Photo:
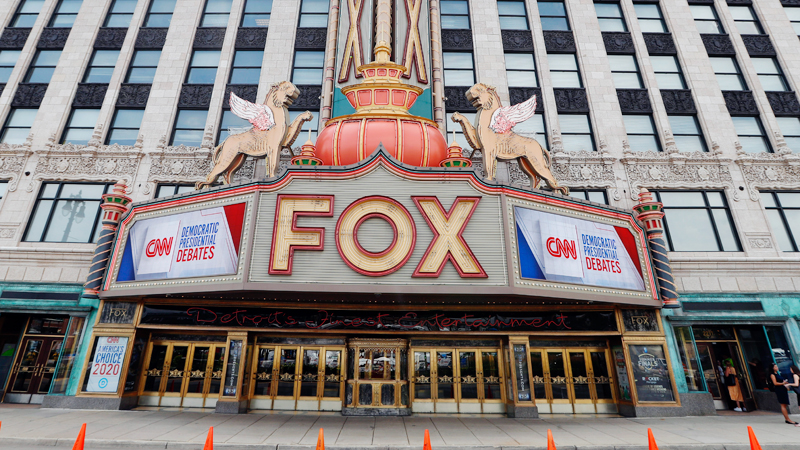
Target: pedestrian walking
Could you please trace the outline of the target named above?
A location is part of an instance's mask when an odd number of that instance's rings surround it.
[[[798,397],[798,404],[800,404],[800,369],[795,365],[790,366],[791,375],[792,373],[793,382],[786,385],[792,390],[793,390]]]
[[[741,412],[745,411],[743,394],[742,393],[739,383],[736,370],[734,369],[732,360],[729,358],[724,361],[725,366],[723,379],[728,390],[729,396],[732,401],[735,401],[737,406],[734,409],[734,411]]]
[[[774,390],[781,408],[781,411],[785,419],[785,423],[794,425],[795,426],[800,426],[800,423],[795,422],[790,419],[788,413],[789,398],[788,397],[789,384],[787,380],[782,377],[777,364],[772,364],[770,372],[771,372],[770,379],[771,383],[770,387]]]

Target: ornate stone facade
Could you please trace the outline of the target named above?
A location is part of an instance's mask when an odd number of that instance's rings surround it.
[[[779,153],[760,153],[754,154],[740,153],[735,160],[743,175],[749,196],[752,201],[759,201],[758,189],[800,189],[800,155],[789,153],[787,149],[779,149]]]

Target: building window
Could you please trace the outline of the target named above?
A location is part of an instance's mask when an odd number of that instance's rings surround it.
[[[561,30],[566,31],[570,30],[569,22],[567,16],[564,2],[556,1],[541,1],[537,3],[543,30]]]
[[[156,192],[155,198],[160,198],[191,192],[195,190],[194,184],[158,184]]]
[[[547,57],[550,71],[551,79],[555,88],[581,88],[582,84],[576,57],[574,54],[548,54]]]
[[[763,30],[751,6],[729,6],[728,8],[733,18],[739,33],[745,35],[752,35],[763,34]]]
[[[453,113],[446,113],[446,124],[448,135],[446,140],[449,144],[453,138],[462,148],[471,148],[464,135],[460,124],[453,122],[452,119]],[[460,114],[464,116],[468,121],[470,123],[474,123],[475,119],[476,113],[472,112],[461,112]]]
[[[676,145],[681,152],[706,152],[707,148],[698,122],[696,116],[689,116],[669,115],[668,118]]]
[[[446,86],[471,86],[475,84],[473,53],[455,52],[443,52],[444,81]]]
[[[73,25],[82,4],[82,0],[61,0],[49,22],[48,27],[59,28],[71,28]]]
[[[569,195],[572,197],[578,198],[602,204],[608,204],[607,193],[603,190],[597,190],[575,189],[570,189]]]
[[[201,27],[227,27],[227,26],[232,5],[232,0],[207,0],[203,15],[201,21]]]
[[[158,27],[167,28],[169,27],[176,2],[176,0],[152,0],[146,17],[144,23],[143,27]]]
[[[750,153],[770,152],[771,148],[760,121],[757,117],[732,117],[733,122],[740,142],[745,152]]]
[[[87,145],[91,137],[99,115],[100,109],[73,109],[62,139],[62,143],[70,143],[78,145]]]
[[[258,85],[264,52],[259,50],[237,50],[234,55],[233,66],[230,78],[230,84],[245,84]]]
[[[780,129],[789,148],[796,153],[800,153],[800,118],[796,117],[777,117],[776,119]]]
[[[34,122],[38,109],[12,108],[7,119],[0,138],[0,143],[13,144],[20,144],[24,143]]]
[[[578,151],[583,150],[590,151],[594,151],[594,146],[590,121],[588,115],[559,114],[558,116],[561,131],[564,150],[569,151]]]
[[[61,50],[39,50],[29,68],[25,78],[25,83],[49,83],[61,55]]]
[[[327,28],[328,22],[328,13],[330,5],[328,0],[302,0],[300,12],[299,28]]]
[[[295,57],[292,75],[292,83],[300,85],[321,85],[323,80],[324,62],[324,51],[298,51],[295,52]]]
[[[0,83],[7,83],[16,63],[20,56],[21,51],[17,50],[0,50]]]
[[[269,23],[272,5],[272,0],[246,0],[242,20],[241,27],[268,27]]]
[[[206,120],[208,114],[208,110],[193,110],[179,109],[177,113],[171,145],[183,145],[193,147],[199,147],[202,142]]]
[[[237,116],[231,110],[223,110],[218,138],[218,143],[222,143],[227,138],[232,135],[241,133],[249,130],[253,126],[250,122]]]
[[[318,128],[319,120],[316,116],[310,121],[304,123],[296,141],[294,145],[298,147],[304,143],[310,138],[312,142],[316,142],[318,133]],[[304,110],[289,110],[289,123],[293,122],[297,117],[305,112]],[[309,134],[309,129],[311,133]]]
[[[443,0],[440,2],[441,20],[441,29],[455,29],[466,30],[470,29],[469,10],[469,6],[467,0]]]
[[[608,55],[609,60],[611,67],[614,84],[616,89],[642,89],[644,86],[639,71],[638,65],[634,55]]]
[[[773,57],[751,57],[751,60],[755,68],[763,89],[766,91],[788,91],[789,89],[788,84],[775,58]]]
[[[788,252],[796,252],[800,251],[800,192],[761,192],[760,194],[762,203],[765,207],[766,213],[774,235],[781,251]]]
[[[739,243],[725,197],[721,191],[655,191],[657,201],[663,202],[665,215],[664,222],[669,251],[742,251]]]
[[[125,82],[128,83],[152,84],[161,54],[161,50],[135,50],[132,60]]]
[[[542,147],[549,150],[549,145],[546,130],[543,114],[537,114],[526,121],[517,124],[512,130],[516,133],[537,140]]]
[[[668,31],[659,7],[657,4],[650,4],[636,3],[634,6],[638,21],[642,32],[646,33],[650,32],[655,33],[666,33]]]
[[[90,243],[96,240],[100,228],[102,195],[108,192],[113,185],[109,183],[43,183],[32,215],[26,231],[24,241],[31,242],[59,242]]]
[[[144,109],[118,109],[115,113],[107,139],[107,144],[134,145],[137,139],[144,112]]]
[[[84,76],[83,83],[98,83],[107,84],[109,83],[114,70],[115,65],[119,55],[119,50],[95,50],[93,56]]]
[[[651,64],[653,68],[659,89],[685,89],[687,88],[677,57],[673,56],[650,56]]]
[[[702,34],[724,34],[724,29],[714,8],[712,5],[690,5],[690,9],[698,32]]]
[[[537,87],[538,85],[534,57],[532,54],[518,53],[505,53],[505,61],[507,78],[509,87]]]
[[[650,115],[623,115],[623,118],[627,134],[627,138],[632,150],[637,151],[660,151],[660,146],[658,140],[653,120]]]
[[[194,50],[192,55],[186,80],[186,84],[214,84],[216,74],[219,63],[220,55],[220,50]]]
[[[794,29],[796,34],[800,36],[800,7],[784,7],[784,10],[788,17]]]
[[[501,30],[528,30],[529,28],[526,10],[524,1],[497,1]]]
[[[711,57],[710,60],[720,86],[721,90],[725,91],[746,90],[746,85],[738,65],[733,57]]]
[[[628,32],[627,27],[619,3],[596,3],[594,4],[601,31],[606,32]]]
[[[31,28],[34,24],[42,7],[46,1],[43,0],[22,0],[11,23],[10,27],[27,28]]]
[[[108,12],[103,27],[116,27],[125,28],[129,27],[136,6],[137,0],[114,0],[111,7]]]

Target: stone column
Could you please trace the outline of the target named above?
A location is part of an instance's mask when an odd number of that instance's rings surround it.
[[[645,225],[648,242],[652,255],[654,267],[658,281],[660,295],[665,308],[676,308],[680,307],[677,290],[674,281],[667,252],[667,248],[663,233],[663,204],[653,200],[653,194],[646,189],[642,188],[639,194],[639,203],[632,207],[637,214],[637,218]]]
[[[117,229],[119,221],[123,214],[128,211],[132,199],[124,194],[128,186],[118,181],[114,186],[112,193],[102,195],[103,202],[100,206],[103,212],[102,227],[84,288],[83,297],[87,298],[98,299],[98,293],[101,289],[102,279],[107,267],[112,246]]]

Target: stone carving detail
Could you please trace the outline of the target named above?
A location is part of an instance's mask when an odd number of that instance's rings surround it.
[[[470,89],[470,86],[460,86],[462,87],[454,86],[444,87],[445,101],[445,105],[448,112],[462,111],[463,112],[474,112],[475,109],[465,96],[465,92]]]
[[[667,90],[663,89],[660,91],[666,109],[668,114],[696,114],[696,107],[692,95],[691,90],[687,89],[683,90]]]
[[[515,105],[528,100],[534,95],[536,95],[538,100],[536,107],[536,113],[541,113],[544,111],[541,90],[540,88],[527,88],[511,87],[509,90],[510,104]]]
[[[677,51],[672,37],[670,33],[643,33],[643,35],[648,52],[651,55],[676,55]]]
[[[140,49],[160,49],[164,46],[168,29],[169,28],[140,28],[135,43],[135,48]]]
[[[227,85],[226,88],[223,100],[223,108],[230,108],[229,102],[230,98],[230,93],[233,92],[241,98],[254,103],[257,103],[257,98],[258,85]]]
[[[722,93],[728,110],[731,115],[758,115],[759,111],[753,95],[751,91],[723,91]]]
[[[108,88],[108,84],[86,83],[80,83],[78,86],[75,97],[73,101],[73,106],[78,107],[101,107]]]
[[[444,29],[441,30],[442,50],[446,51],[451,50],[472,50],[473,48],[472,30],[454,30]]]
[[[8,191],[14,191],[18,188],[18,183],[30,155],[32,154],[31,149],[32,134],[31,133],[25,143],[21,144],[14,144],[0,143],[0,176],[4,179],[8,180]]]
[[[213,89],[213,85],[185,84],[182,87],[178,104],[179,107],[200,108],[206,108],[209,106]]]
[[[0,36],[0,49],[23,49],[31,30],[30,28],[5,28]]]
[[[72,28],[44,28],[37,43],[37,49],[63,49]]]
[[[3,227],[1,228],[0,229],[0,238],[5,239],[12,239],[15,235],[18,227]]]
[[[150,153],[151,163],[148,175],[148,191],[150,183],[182,183],[203,181],[212,168],[213,164],[211,160],[213,152],[211,148],[187,147],[182,145],[178,146],[161,147],[157,151]],[[234,182],[251,180],[255,173],[256,158],[248,158],[234,176]]]
[[[784,6],[800,6],[800,0],[781,0],[781,4]]]
[[[298,28],[296,33],[295,44],[295,49],[325,49],[327,40],[327,28]]]
[[[576,47],[573,35],[571,31],[544,31],[545,46],[548,53],[576,53]]]
[[[297,85],[297,87],[300,91],[300,94],[294,102],[291,109],[298,110],[319,110],[321,101],[320,98],[322,94],[322,86],[316,85]]]
[[[101,28],[98,33],[94,43],[94,49],[100,49],[116,50],[122,48],[128,28]]]
[[[766,92],[767,97],[775,115],[778,116],[800,116],[800,103],[799,103],[795,92],[791,91],[785,92]]]
[[[262,50],[265,48],[268,29],[266,28],[248,28],[239,28],[236,36],[235,47],[238,49],[255,49]],[[299,29],[298,34],[299,36]]]
[[[709,56],[735,56],[735,51],[732,42],[727,34],[701,34],[701,38]]]
[[[117,100],[117,106],[142,108],[146,107],[149,97],[151,88],[151,84],[122,84],[119,93]]]
[[[741,36],[750,56],[775,56],[776,52],[768,35],[743,35]]]
[[[607,54],[635,54],[635,51],[632,39],[631,34],[627,32],[603,32],[602,35]]]
[[[749,196],[752,201],[759,201],[759,189],[800,189],[800,154],[789,153],[787,148],[781,153],[741,153],[735,158],[743,175]]]
[[[614,173],[613,165],[616,159],[609,154],[605,142],[601,141],[601,151],[589,151],[583,150],[576,152],[552,151],[553,162],[551,170],[560,184],[570,187],[611,188],[616,188],[616,177]]]
[[[582,88],[558,88],[554,90],[554,94],[558,113],[567,112],[589,112],[588,102],[585,90]]]
[[[748,242],[750,247],[754,249],[769,249],[773,248],[771,239],[767,237],[761,238],[748,238]]]
[[[688,188],[703,189],[727,189],[735,201],[742,200],[734,184],[730,171],[731,159],[724,157],[718,152],[709,153],[703,152],[682,153],[674,151],[670,153],[649,151],[641,152],[633,152],[628,148],[621,159],[627,176],[632,200],[638,199],[638,193],[642,187],[647,188],[684,189]]]
[[[17,107],[38,107],[41,103],[49,85],[45,83],[20,83],[15,94],[12,102],[12,106]]]
[[[223,44],[226,30],[225,28],[197,28],[194,40],[193,47],[196,49],[221,49]]]
[[[652,109],[647,89],[617,89],[617,95],[621,109],[623,113],[652,113]]]
[[[530,52],[534,51],[532,36],[531,32],[527,30],[502,30],[501,33],[503,46],[504,50],[509,51]],[[470,40],[470,47],[471,45],[471,38]]]

